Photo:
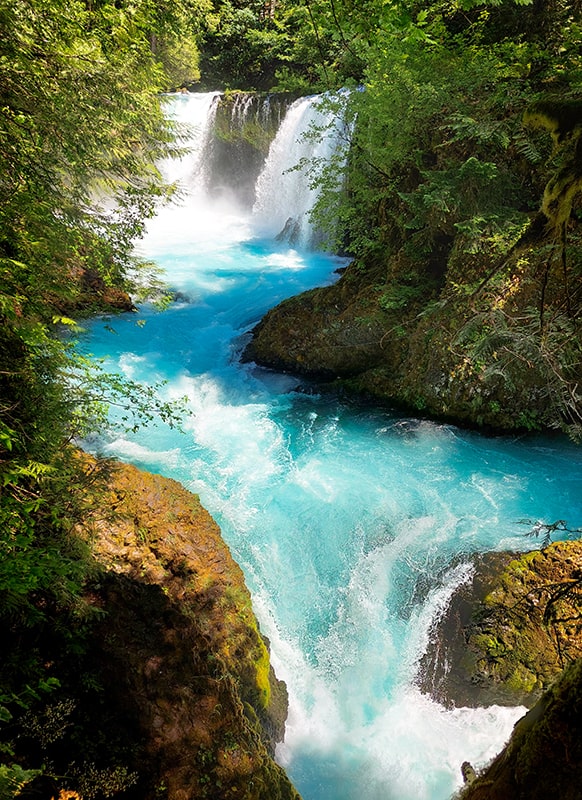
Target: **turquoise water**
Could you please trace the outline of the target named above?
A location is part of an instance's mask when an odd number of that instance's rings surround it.
[[[414,682],[432,623],[442,612],[453,589],[470,576],[469,554],[483,550],[531,547],[518,519],[567,520],[573,527],[582,525],[582,451],[558,438],[493,438],[316,393],[293,377],[239,364],[238,355],[251,326],[276,302],[304,289],[336,280],[340,260],[254,239],[252,215],[197,199],[159,214],[140,248],[163,266],[180,299],[163,313],[146,306],[139,313],[92,321],[81,347],[106,361],[109,368],[139,381],[167,380],[164,397],[188,396],[189,410],[181,434],[158,424],[129,437],[117,428],[113,416],[110,432],[87,446],[175,478],[197,494],[219,523],[235,558],[243,568],[262,630],[271,641],[273,665],[289,688],[290,708],[286,737],[276,755],[306,800],[446,800],[461,783],[460,765],[465,759],[480,767],[502,747],[522,709],[444,709],[419,692]]]

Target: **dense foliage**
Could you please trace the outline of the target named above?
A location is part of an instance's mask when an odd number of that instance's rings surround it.
[[[504,428],[563,426],[579,436],[582,407],[579,385],[581,374],[580,329],[582,269],[576,208],[580,190],[581,68],[579,3],[489,3],[452,3],[371,5],[351,11],[343,3],[333,3],[333,23],[342,30],[342,42],[364,61],[361,91],[350,94],[347,111],[356,123],[349,151],[347,190],[337,193],[337,181],[325,177],[318,212],[320,221],[357,260],[362,286],[367,272],[378,294],[378,310],[392,315],[386,326],[417,336],[416,371],[427,370],[428,349],[439,351],[448,386],[444,398],[429,397],[433,388],[418,376],[405,399],[419,408]],[[465,397],[456,406],[452,394]],[[421,336],[433,344],[417,344]]]
[[[112,391],[127,406],[127,393],[140,389],[113,383],[97,371],[88,379],[88,365],[72,355],[58,329],[73,324],[69,314],[99,297],[122,297],[129,267],[133,269],[132,242],[163,189],[152,161],[177,147],[158,101],[158,92],[183,80],[183,69],[173,55],[182,43],[193,53],[199,8],[186,0],[180,3],[38,0],[1,0],[0,5],[0,490],[0,629],[3,643],[0,667],[0,723],[5,727],[2,748],[8,764],[0,768],[0,797],[12,796],[12,790],[31,776],[17,764],[14,748],[20,720],[59,687],[51,652],[58,651],[65,657],[82,646],[86,611],[80,592],[92,569],[89,551],[74,535],[74,528],[93,500],[95,475],[89,477],[68,443],[102,414],[104,394]],[[188,79],[197,78],[196,65],[188,67]]]

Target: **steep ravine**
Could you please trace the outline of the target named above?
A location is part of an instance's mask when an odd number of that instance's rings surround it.
[[[283,737],[287,692],[269,667],[267,647],[257,628],[242,574],[232,558],[217,526],[195,497],[174,481],[116,463],[111,474],[106,517],[92,520],[93,549],[106,572],[95,586],[91,601],[107,612],[93,642],[93,656],[106,680],[107,704],[120,713],[140,748],[135,762],[141,796],[185,800],[193,797],[295,799],[299,797],[271,756],[273,744]],[[507,749],[465,790],[467,799],[574,798],[582,775],[577,732],[582,718],[580,702],[581,627],[578,618],[582,544],[572,540],[525,554],[501,553],[476,557],[473,583],[460,589],[434,633],[432,647],[422,664],[422,688],[447,705],[523,704],[535,707],[517,726]],[[550,783],[537,780],[550,760],[552,764]],[[560,795],[547,794],[553,785],[560,787]]]

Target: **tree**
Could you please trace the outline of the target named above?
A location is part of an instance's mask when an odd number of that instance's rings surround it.
[[[128,268],[135,266],[132,248],[145,220],[166,190],[153,162],[177,150],[175,132],[163,114],[158,94],[176,79],[163,71],[169,52],[185,39],[191,48],[203,6],[189,1],[153,4],[145,0],[0,0],[0,425],[0,629],[4,642],[12,642],[0,668],[0,723],[56,687],[48,660],[43,660],[40,640],[52,635],[65,649],[82,646],[82,589],[93,568],[90,553],[73,533],[87,506],[100,492],[70,443],[86,420],[93,419],[112,388],[119,398],[140,387],[103,385],[103,377],[89,377],[60,332],[78,299],[84,274],[92,273],[104,285],[128,288]],[[2,780],[19,780],[17,768],[2,767]]]

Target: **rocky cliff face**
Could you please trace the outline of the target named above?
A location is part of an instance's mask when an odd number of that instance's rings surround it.
[[[458,591],[434,635],[431,647],[421,667],[420,683],[423,689],[447,705],[466,706],[501,704],[530,706],[532,710],[516,724],[511,740],[499,756],[477,776],[471,766],[463,765],[468,785],[458,796],[458,800],[574,800],[580,797],[582,778],[582,753],[579,733],[582,722],[582,621],[581,617],[582,541],[567,541],[525,554],[495,553],[477,557],[473,581]]]
[[[196,498],[175,481],[116,464],[111,471],[106,515],[91,520],[92,546],[103,568],[88,599],[105,613],[93,636],[90,655],[104,684],[105,704],[111,717],[124,724],[129,745],[127,759],[136,783],[123,796],[175,800],[198,798],[258,798],[297,800],[299,796],[272,757],[275,742],[282,740],[287,707],[286,689],[270,668],[268,647],[257,626],[241,570],[233,560],[218,527]],[[99,733],[100,720],[96,714],[95,727]]]
[[[446,705],[475,706],[498,704],[532,706],[551,685],[566,666],[582,657],[582,620],[580,616],[582,597],[582,541],[564,541],[525,554],[491,553],[476,557],[474,578],[471,583],[460,588],[453,598],[447,612],[435,631],[431,647],[422,664],[421,686]]]
[[[267,313],[254,330],[243,356],[243,360],[329,382],[375,399],[443,419],[502,430],[557,426],[569,402],[561,397],[549,359],[537,340],[507,326],[507,314],[491,308],[477,311],[473,300],[449,294],[457,277],[450,258],[451,287],[440,288],[397,256],[390,264],[377,267],[352,263],[334,286],[318,288],[285,301]],[[530,287],[515,290],[511,314],[518,316],[533,304]],[[556,342],[552,357],[558,357],[565,344]]]
[[[555,800],[579,800],[582,781],[582,739],[579,734],[582,720],[582,661],[578,660],[568,668],[550,690],[542,697],[531,711],[517,723],[509,743],[499,756],[459,794],[458,800]]]
[[[270,144],[293,97],[281,94],[265,94],[231,91],[221,96],[216,108],[216,114],[209,142],[205,171],[211,191],[218,196],[223,193],[250,209],[255,201],[256,182],[267,156]]]

